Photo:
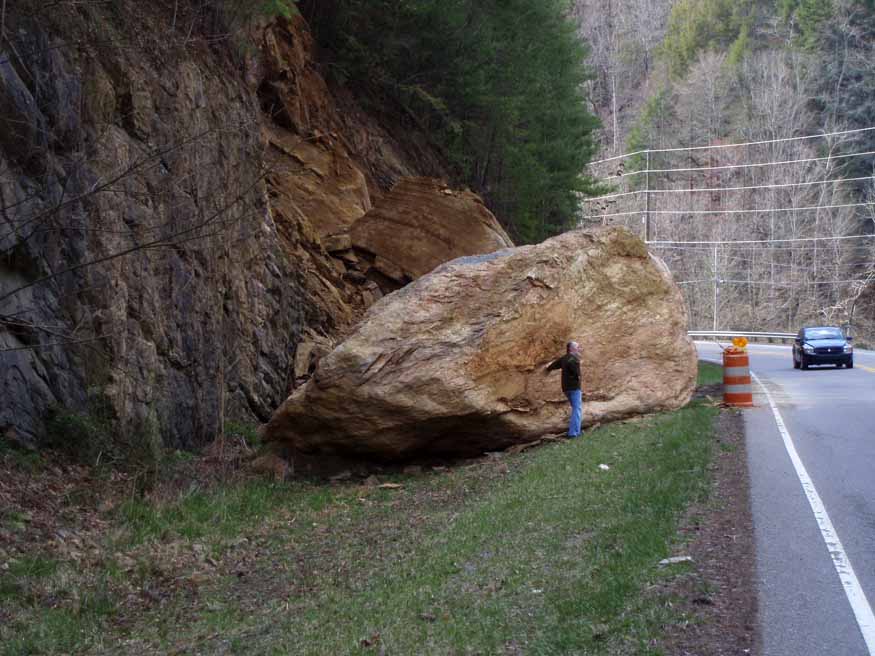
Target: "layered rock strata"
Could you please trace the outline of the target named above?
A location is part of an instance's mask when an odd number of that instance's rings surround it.
[[[429,178],[404,178],[372,209],[351,225],[351,248],[364,256],[368,272],[377,280],[384,282],[385,291],[390,291],[422,276],[448,261],[462,256],[488,253],[514,246],[512,242],[495,217],[485,206],[481,198],[472,192],[451,190],[443,181]]]

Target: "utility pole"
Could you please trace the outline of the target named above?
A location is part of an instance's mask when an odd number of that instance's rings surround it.
[[[613,144],[613,151],[615,155],[618,150],[618,134],[619,130],[618,126],[617,107],[616,82],[616,74],[613,70],[611,74],[612,98]]]
[[[713,311],[713,331],[718,331],[718,310],[719,282],[718,259],[718,246],[714,245],[714,259],[713,263],[714,277],[714,288]]]
[[[644,239],[645,243],[649,243],[650,239],[650,152],[649,148],[646,152],[645,187],[645,204],[644,227]]]

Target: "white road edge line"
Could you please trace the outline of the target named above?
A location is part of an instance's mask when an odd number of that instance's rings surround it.
[[[795,448],[792,438],[776,405],[768,389],[755,373],[751,371],[751,376],[763,390],[771,408],[786,449],[814,514],[824,540],[869,652],[869,656],[875,656],[875,616],[847,555],[830,519],[823,503],[810,477]]]

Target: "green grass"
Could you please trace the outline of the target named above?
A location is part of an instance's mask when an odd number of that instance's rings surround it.
[[[133,498],[124,502],[119,509],[119,515],[123,528],[123,546],[135,546],[151,540],[163,540],[177,538],[194,539],[217,536],[233,536],[256,524],[279,508],[299,501],[301,497],[294,486],[287,486],[264,481],[251,481],[215,491],[194,491],[184,495],[178,502],[157,504],[138,498]],[[303,500],[309,507],[317,509],[330,502],[332,495],[329,488],[304,496]]]
[[[0,571],[0,604],[20,602],[27,594],[28,583],[52,576],[58,570],[59,564],[56,560],[39,555],[27,556],[5,563],[7,569]]]
[[[33,654],[78,653],[80,649],[100,640],[99,635],[103,627],[103,621],[111,616],[115,608],[114,602],[109,596],[99,593],[93,596],[86,596],[78,608],[54,608],[42,609],[31,622],[17,624],[7,628],[0,643],[0,656],[20,656]]]
[[[65,572],[61,564],[56,560],[37,555],[14,560],[0,578],[0,601],[10,609],[16,607],[20,615],[7,626],[0,626],[0,656],[18,656],[34,654],[74,653],[95,641],[104,621],[115,613],[116,605],[106,586],[99,583],[87,589],[77,589],[75,602],[61,607],[45,607],[42,601],[50,590],[49,596],[59,599],[70,594],[66,584],[70,579],[70,572]]]
[[[657,562],[671,553],[679,518],[691,502],[706,495],[715,408],[694,404],[678,412],[599,428],[579,439],[429,475],[380,477],[404,484],[399,490],[364,488],[354,482],[339,486],[248,481],[209,491],[193,491],[168,504],[131,499],[119,508],[107,537],[108,554],[100,568],[76,581],[78,602],[47,610],[38,593],[31,600],[17,593],[63,576],[68,566],[51,561],[16,564],[14,575],[0,580],[14,582],[19,605],[10,629],[0,626],[0,654],[102,653],[130,639],[154,652],[258,654],[429,654],[660,654],[653,642],[678,617],[661,596],[644,592],[657,583],[683,573],[683,568],[658,569]],[[115,607],[126,585],[136,590],[169,588],[162,603],[128,609]],[[193,571],[209,572],[193,594],[183,592]],[[193,552],[196,545],[215,563],[195,559],[179,564],[179,555]],[[135,566],[118,564],[130,556]]]
[[[433,517],[428,529],[386,532],[380,529],[393,515],[392,507],[371,511],[372,536],[355,536],[351,524],[362,520],[360,513],[339,510],[327,525],[329,532],[349,530],[351,535],[336,535],[314,580],[306,582],[306,594],[294,595],[301,583],[294,574],[275,572],[277,582],[293,600],[222,625],[223,638],[235,642],[237,653],[358,654],[365,639],[396,654],[502,653],[515,648],[526,654],[657,654],[648,645],[672,615],[662,602],[641,595],[648,585],[669,573],[657,571],[656,563],[668,554],[676,533],[676,521],[689,503],[705,494],[714,409],[697,406],[643,422],[603,427],[582,440],[542,449],[523,458],[517,471],[461,506]],[[467,473],[454,473],[439,485],[465,485]],[[195,629],[194,635],[206,635],[217,628],[214,621]],[[231,609],[225,608],[222,616],[233,617]]]
[[[14,578],[44,578],[52,575],[57,571],[59,564],[56,560],[38,555],[33,556],[27,556],[15,561],[12,561],[5,575]]]
[[[708,362],[702,361],[698,361],[698,385],[710,385],[720,383],[723,381],[723,370],[722,366]]]
[[[5,656],[18,656],[34,654],[65,653],[71,653],[79,645],[83,628],[79,617],[74,613],[65,609],[46,609],[39,616],[35,622],[20,626],[20,630],[5,638],[0,646],[0,655]]]

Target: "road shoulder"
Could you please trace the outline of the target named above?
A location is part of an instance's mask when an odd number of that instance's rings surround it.
[[[716,418],[714,454],[711,467],[711,493],[706,501],[690,509],[681,529],[682,539],[677,548],[693,558],[693,566],[690,572],[675,579],[662,592],[680,606],[683,620],[668,628],[664,644],[666,653],[673,655],[721,656],[732,654],[756,654],[760,652],[757,622],[757,588],[755,578],[755,549],[743,414],[739,410],[726,409]]]

